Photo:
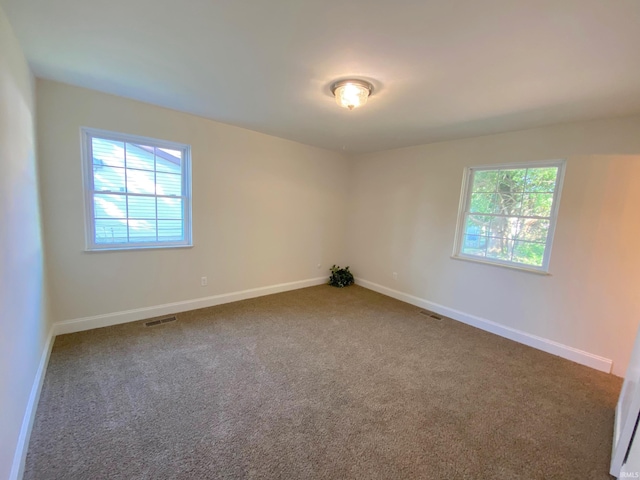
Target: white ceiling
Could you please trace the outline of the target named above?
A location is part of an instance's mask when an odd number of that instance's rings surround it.
[[[640,0],[631,0],[257,0],[0,0],[37,76],[128,97],[312,145],[350,152],[364,152],[560,123],[640,112]],[[350,112],[337,106],[328,88],[334,80],[352,76],[372,81],[375,91],[365,107]]]

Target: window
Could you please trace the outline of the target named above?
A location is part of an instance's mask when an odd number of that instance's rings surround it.
[[[564,171],[564,160],[540,163],[466,168],[454,252],[454,257],[474,260],[547,273]]]
[[[82,129],[83,143],[83,163],[86,206],[86,238],[88,250],[126,249],[187,246],[191,246],[190,201],[190,146],[147,138],[90,129]]]

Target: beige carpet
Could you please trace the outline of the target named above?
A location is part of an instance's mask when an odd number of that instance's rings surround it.
[[[419,314],[418,308],[355,286],[343,289],[321,286],[180,314],[177,322],[149,328],[139,322],[57,337],[55,342],[38,409],[27,458],[25,479],[352,479],[607,479],[614,411],[621,380],[450,320],[436,320]]]

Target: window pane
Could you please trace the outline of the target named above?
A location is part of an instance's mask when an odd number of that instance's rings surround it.
[[[125,192],[125,172],[124,168],[117,168],[99,165],[93,165],[94,178],[93,176],[94,184],[94,190],[98,191]]]
[[[520,241],[516,241],[514,245],[513,256],[513,261],[524,264],[538,266],[542,266],[544,256],[545,244],[541,243],[535,243]]]
[[[155,197],[149,197],[129,196],[128,201],[128,218],[133,219],[156,219],[156,212]]]
[[[549,220],[533,219],[520,219],[520,225],[517,239],[522,240],[545,243],[547,238],[550,224]]]
[[[553,193],[525,193],[524,196],[522,211],[521,216],[532,216],[549,217],[551,213],[551,209],[553,201]]]
[[[133,169],[140,169],[153,171],[155,169],[154,158],[154,147],[138,144],[126,143],[126,167]]]
[[[525,178],[527,169],[510,169],[506,170],[500,170],[498,177],[498,186],[497,191],[503,193],[523,192],[525,188]]]
[[[528,169],[526,187],[526,191],[531,192],[553,192],[555,185],[558,169],[557,167],[549,167],[545,168],[534,168]]]
[[[106,219],[95,219],[95,243],[99,244],[116,243],[127,243],[127,227],[126,220]]]
[[[128,244],[133,244],[131,248],[143,248],[150,244],[182,245],[192,234],[184,228],[189,225],[190,205],[189,191],[182,188],[190,173],[188,162],[189,146],[177,144],[174,148],[159,147],[152,139],[145,139],[111,133],[107,135],[119,140],[97,138],[91,129],[82,129],[88,140],[87,148],[83,150],[83,160],[87,170],[86,187],[92,196],[92,219],[87,219],[87,228],[93,227],[93,247],[99,248],[114,244],[119,248],[129,248]]]
[[[156,149],[156,170],[160,172],[165,172],[179,174],[181,173],[182,152],[178,150],[175,150],[160,148]]]
[[[473,193],[471,197],[470,210],[471,213],[496,213],[498,208],[497,198],[497,194],[491,193]]]
[[[182,221],[168,220],[158,220],[158,239],[164,241],[178,241],[184,239]]]
[[[181,175],[178,175],[158,172],[156,177],[157,187],[157,195],[168,195],[181,196],[182,192],[181,179]]]
[[[469,215],[467,218],[465,233],[469,235],[487,235],[491,222],[492,218],[491,216]]]
[[[465,185],[464,195],[467,208],[460,226],[462,237],[459,247],[459,253],[468,255],[483,256],[489,261],[493,259],[515,264],[542,267],[546,249],[553,226],[551,216],[556,189],[561,187],[557,182],[562,173],[564,162],[558,161],[551,167],[522,164],[516,167],[494,168],[472,168],[471,184]]]
[[[510,261],[512,254],[514,241],[504,238],[489,238],[488,240],[487,251],[486,256],[492,258]]]
[[[128,222],[129,232],[129,242],[153,242],[157,241],[156,234],[156,220],[134,220],[130,219]]]
[[[478,235],[465,235],[463,241],[462,249],[462,253],[470,255],[481,256],[485,256],[485,250],[487,243],[487,237]]]
[[[157,198],[157,214],[159,219],[182,219],[183,215],[183,203],[182,199],[178,198]]]
[[[497,191],[497,187],[498,177],[499,171],[495,170],[485,170],[483,171],[475,171],[473,177],[473,181],[472,192],[493,192]]]
[[[502,238],[506,238],[513,239],[517,235],[519,223],[519,217],[493,217],[490,224],[489,232],[489,236]]]
[[[470,210],[471,213],[486,213],[484,214],[496,213],[509,216],[519,215],[522,207],[522,193],[512,192],[500,192],[498,193],[472,193],[471,197]]]
[[[122,219],[126,218],[126,197],[123,195],[94,194],[94,218],[117,218]]]
[[[127,192],[131,193],[150,194],[155,194],[155,185],[154,172],[150,171],[145,171],[130,169],[126,169],[127,181]]]
[[[124,142],[120,142],[116,141],[97,138],[92,138],[92,150],[93,158],[92,163],[97,166],[107,166],[124,168]]]
[[[522,203],[522,193],[502,191],[496,194],[495,200],[496,202],[496,209],[495,213],[511,216],[520,214]]]

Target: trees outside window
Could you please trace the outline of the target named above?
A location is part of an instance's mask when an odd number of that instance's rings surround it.
[[[454,256],[533,270],[547,271],[558,206],[561,183],[564,171],[564,160],[542,163],[468,168],[465,173],[465,180]]]

